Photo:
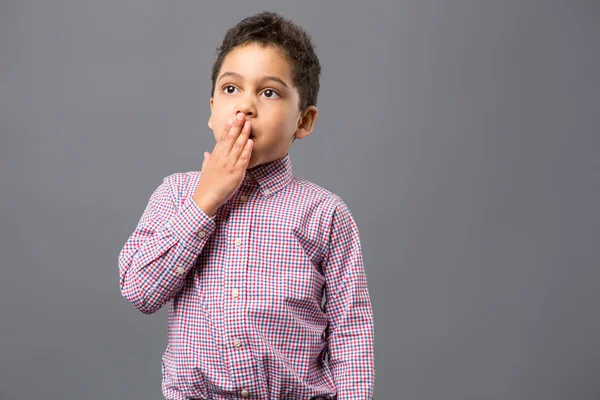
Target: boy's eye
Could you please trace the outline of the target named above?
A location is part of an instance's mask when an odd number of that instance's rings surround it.
[[[263,92],[267,98],[275,98],[279,97],[279,95],[275,90],[271,89],[268,89],[264,91]]]
[[[226,93],[231,94],[233,94],[236,89],[234,86],[230,85],[226,85],[223,89],[224,89]]]

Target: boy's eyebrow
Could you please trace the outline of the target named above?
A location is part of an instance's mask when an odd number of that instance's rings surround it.
[[[276,76],[263,76],[260,81],[272,80],[278,82],[284,86],[289,89],[289,86],[280,78]],[[234,72],[225,72],[219,77],[218,81],[220,81],[223,77],[230,76],[236,77],[242,79],[244,78],[241,74]]]

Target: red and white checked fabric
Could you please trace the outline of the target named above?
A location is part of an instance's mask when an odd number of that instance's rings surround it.
[[[168,344],[162,356],[162,392],[167,399],[309,399],[313,398],[372,399],[374,379],[373,319],[358,230],[349,209],[340,197],[306,180],[293,176],[289,152],[285,157],[247,171],[242,185],[229,201],[219,208],[215,216],[209,218],[192,199],[201,171],[168,175],[153,193],[137,226],[118,256],[121,294],[140,311],[150,315],[168,302]]]

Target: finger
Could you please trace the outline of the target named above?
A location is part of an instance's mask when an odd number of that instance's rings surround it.
[[[223,146],[226,140],[228,134],[233,125],[234,120],[230,119],[226,124],[214,147],[213,154],[217,153],[218,154]]]
[[[245,123],[240,134],[237,138],[233,146],[229,155],[230,159],[231,159],[233,164],[237,164],[236,163],[242,152],[250,135],[251,129],[251,121],[245,121]]]
[[[237,115],[223,143],[223,147],[224,153],[228,155],[231,151],[233,147],[236,140],[241,132],[244,125],[245,114],[240,112]]]
[[[252,139],[248,139],[240,156],[238,159],[236,166],[243,167],[241,168],[246,169],[248,165],[250,160],[253,147],[253,141]]]
[[[228,152],[223,150],[226,146],[227,135],[233,126],[234,119],[230,119],[226,124],[216,142],[213,150],[212,154],[218,158],[222,153],[227,154]]]

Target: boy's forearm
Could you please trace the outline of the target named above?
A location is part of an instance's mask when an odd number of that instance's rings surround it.
[[[121,291],[124,297],[138,309],[147,314],[154,313],[173,297],[177,295],[183,286],[187,274],[194,266],[198,257],[215,228],[214,220],[206,214],[189,198],[180,211],[175,214],[168,220],[152,229],[148,226],[139,226],[124,247],[119,256],[119,263],[121,274]]]
[[[342,326],[332,332],[329,338],[330,366],[336,387],[338,400],[361,399],[372,399],[374,387],[374,354],[373,349],[374,337],[372,313],[369,297],[365,289],[357,298],[348,312],[352,314]]]

